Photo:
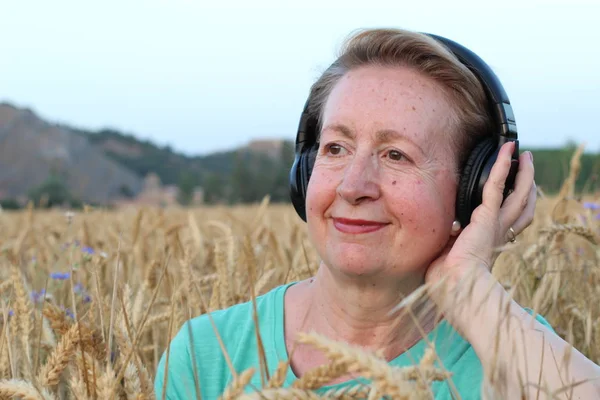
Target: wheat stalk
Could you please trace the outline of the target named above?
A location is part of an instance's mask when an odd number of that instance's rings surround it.
[[[15,398],[19,392],[30,398],[90,399],[152,398],[152,383],[159,359],[171,339],[188,318],[255,298],[276,286],[313,275],[319,257],[309,245],[305,226],[298,221],[290,207],[271,204],[266,200],[260,205],[235,208],[219,207],[195,210],[88,211],[84,218],[73,218],[67,227],[62,213],[30,209],[24,213],[3,214],[0,242],[7,251],[0,254],[0,375],[3,391],[0,398]],[[559,333],[592,360],[600,362],[600,282],[598,229],[600,222],[593,216],[581,222],[582,201],[574,199],[566,181],[565,197],[557,204],[557,197],[547,196],[538,200],[536,217],[531,227],[519,235],[518,243],[502,248],[493,270],[521,304],[543,313]],[[259,386],[250,385],[249,370],[236,374],[231,364],[232,381],[221,398],[378,398],[387,395],[397,398],[431,398],[432,382],[448,379],[449,374],[433,365],[435,349],[428,349],[418,365],[397,369],[376,355],[348,345],[313,337],[314,343],[331,361],[314,368],[284,388],[290,365],[283,359],[267,379],[265,365],[260,366],[263,377]],[[49,280],[43,300],[31,298],[30,289],[46,281],[49,273],[69,261],[80,266],[70,280],[80,282],[90,299],[72,291],[69,282]],[[356,375],[371,382],[324,391],[323,387],[335,381]],[[89,244],[96,251],[86,259],[73,247],[67,252],[60,247],[76,240]],[[175,252],[177,263],[167,271],[160,260],[168,258],[169,251]],[[72,308],[75,303],[77,319],[71,318],[63,307]],[[600,194],[585,201],[600,202]],[[22,261],[36,257],[36,264]],[[227,343],[219,343],[226,353]],[[491,394],[494,388],[484,387]]]

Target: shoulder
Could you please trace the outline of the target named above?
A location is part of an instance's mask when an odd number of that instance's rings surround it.
[[[201,398],[219,398],[231,378],[229,360],[237,372],[245,369],[247,364],[252,364],[256,355],[256,328],[254,320],[254,304],[249,301],[231,306],[227,308],[198,316],[184,323],[163,354],[156,371],[155,390],[157,398],[161,397],[166,378],[166,398],[196,398],[196,388],[199,387]],[[256,306],[259,327],[262,337],[274,318],[276,300],[286,285],[274,289],[256,298]],[[164,375],[168,359],[168,374]]]

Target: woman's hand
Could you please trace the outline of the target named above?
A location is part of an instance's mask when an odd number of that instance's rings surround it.
[[[490,269],[496,247],[503,244],[513,236],[507,234],[512,225],[516,235],[526,228],[533,219],[536,197],[532,158],[528,152],[521,155],[514,190],[502,204],[504,183],[510,169],[510,157],[514,148],[512,142],[503,146],[484,188],[482,204],[474,211],[471,222],[458,236],[450,241],[441,255],[431,265],[426,274],[427,291],[450,324],[471,344],[484,369],[488,382],[494,382],[494,388],[500,398],[534,398],[539,395],[537,388],[541,386],[562,399],[573,398],[583,399],[600,398],[600,367],[584,356],[578,351],[519,306],[491,274]],[[560,366],[555,360],[565,360]],[[565,370],[569,376],[565,383]],[[563,390],[569,386],[573,391]]]
[[[503,195],[505,182],[509,172],[511,163],[511,156],[514,150],[514,142],[508,142],[501,147],[498,158],[492,168],[489,178],[484,187],[481,205],[476,208],[472,214],[471,221],[457,237],[451,237],[446,247],[441,254],[430,266],[426,274],[426,283],[434,284],[444,277],[449,278],[450,283],[459,281],[464,277],[466,272],[474,267],[490,270],[493,262],[495,249],[509,241],[512,237],[511,226],[515,235],[523,231],[533,220],[537,193],[534,178],[533,158],[530,152],[526,152],[520,155],[518,172],[516,177],[514,190],[503,203]]]

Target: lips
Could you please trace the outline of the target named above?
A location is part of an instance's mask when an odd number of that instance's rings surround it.
[[[336,229],[341,232],[351,234],[361,234],[373,232],[377,231],[389,224],[387,223],[373,221],[357,219],[337,218],[333,218],[333,223]]]

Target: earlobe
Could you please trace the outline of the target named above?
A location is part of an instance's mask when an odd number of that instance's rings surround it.
[[[461,228],[461,225],[459,221],[458,220],[454,220],[452,224],[452,226],[451,231],[454,236],[458,234]]]

